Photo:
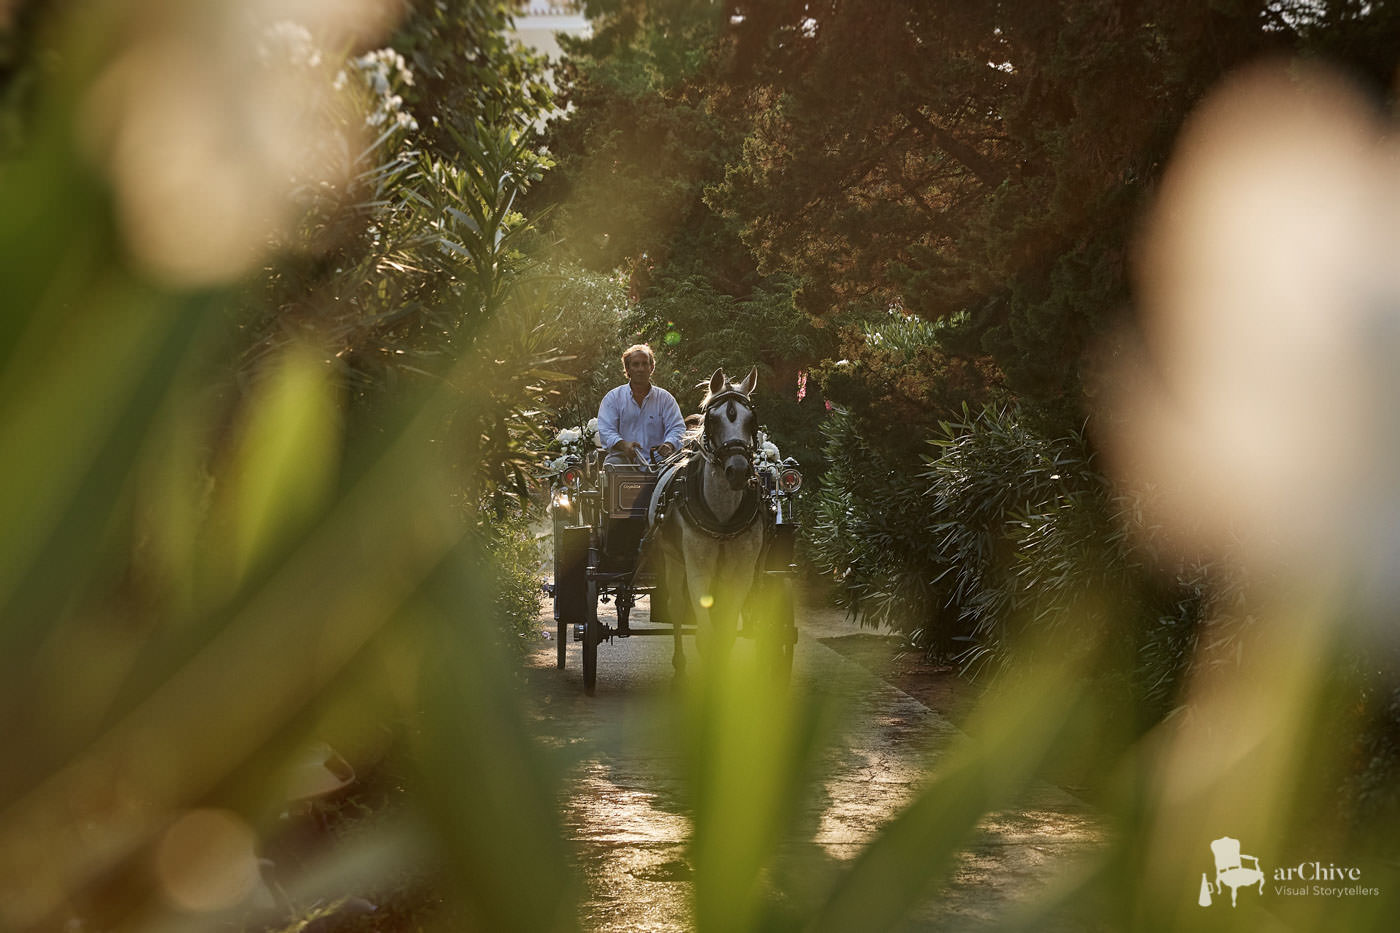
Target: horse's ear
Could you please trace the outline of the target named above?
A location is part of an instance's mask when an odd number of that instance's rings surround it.
[[[722,369],[716,369],[713,374],[709,386],[709,392],[711,396],[717,395],[722,391],[725,386],[725,379]]]
[[[751,395],[756,387],[758,376],[756,364],[739,387],[746,396]]]

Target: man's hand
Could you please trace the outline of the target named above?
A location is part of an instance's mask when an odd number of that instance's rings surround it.
[[[675,448],[668,442],[664,442],[656,449],[658,457],[665,458],[670,456],[675,452]]]

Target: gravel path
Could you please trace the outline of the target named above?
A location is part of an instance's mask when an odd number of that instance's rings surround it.
[[[586,886],[584,928],[595,931],[680,931],[689,929],[690,870],[686,847],[689,828],[680,760],[660,714],[672,693],[669,637],[635,637],[600,645],[597,696],[583,695],[579,644],[569,644],[566,670],[556,670],[553,628],[547,601],[541,619],[542,636],[529,672],[543,735],[570,757],[570,793],[563,803],[566,828],[577,845]],[[793,673],[794,689],[818,688],[848,714],[837,740],[827,750],[819,786],[808,787],[798,835],[787,843],[801,871],[769,879],[780,899],[818,897],[824,886],[915,794],[947,745],[966,738],[936,712],[820,642],[857,631],[837,610],[803,610]],[[949,885],[908,919],[906,930],[996,929],[1014,901],[1032,894],[1102,842],[1102,833],[1091,807],[1053,786],[1035,785],[1014,811],[992,813],[981,822],[976,842],[962,853]],[[648,622],[645,598],[633,612],[634,625]]]

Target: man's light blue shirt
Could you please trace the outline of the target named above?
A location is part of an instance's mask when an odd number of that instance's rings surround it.
[[[680,448],[685,428],[683,416],[677,402],[668,391],[653,385],[640,406],[633,398],[630,384],[624,384],[609,391],[602,399],[598,414],[598,432],[601,445],[609,451],[621,439],[641,443],[643,455],[653,447],[669,442],[675,450]]]

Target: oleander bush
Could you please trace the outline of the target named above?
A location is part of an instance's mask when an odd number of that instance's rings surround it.
[[[1115,492],[1095,466],[1089,444],[1081,432],[1046,440],[1014,408],[990,407],[941,424],[918,471],[864,440],[849,413],[837,412],[826,424],[828,470],[811,506],[810,552],[816,565],[836,581],[835,599],[864,624],[902,632],[934,660],[956,660],[969,675],[1004,668],[1029,649],[1062,651],[1111,625],[1120,628],[1120,642],[1133,646],[1120,660],[1119,676],[1131,684],[1148,720],[1170,711],[1199,639],[1198,628],[1231,598],[1224,567],[1196,564],[1175,569],[1139,520],[1133,498]]]
[[[810,560],[822,574],[832,577],[834,600],[863,624],[908,633],[936,657],[947,659],[953,652],[957,617],[939,583],[952,565],[941,559],[938,542],[926,533],[930,514],[923,481],[901,460],[863,440],[850,413],[837,409],[823,424],[825,470],[819,488],[807,498],[803,531]]]

